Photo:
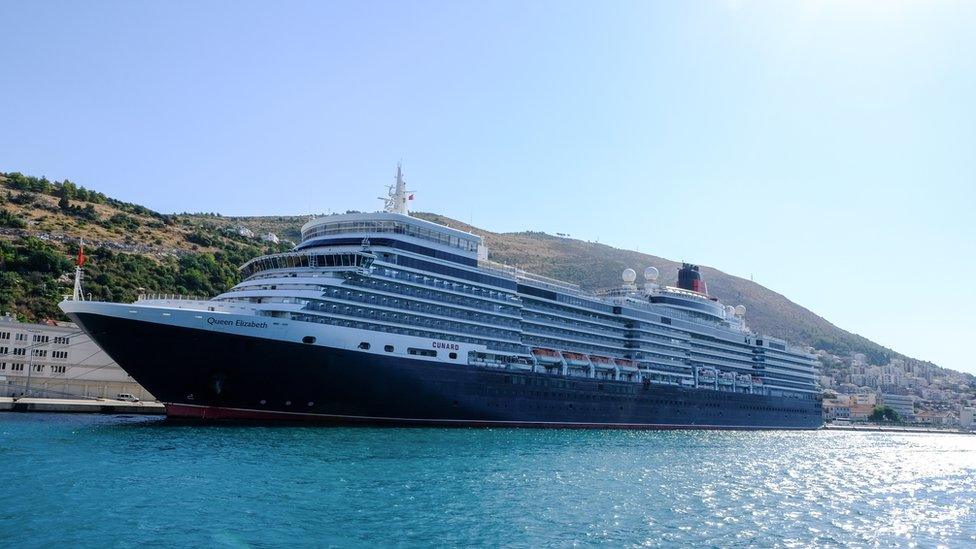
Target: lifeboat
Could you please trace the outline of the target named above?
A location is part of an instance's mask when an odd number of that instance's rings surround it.
[[[716,371],[712,369],[704,368],[699,368],[698,373],[699,381],[708,383],[712,383],[716,381]]]
[[[623,371],[632,372],[638,371],[638,367],[636,362],[630,359],[616,358],[618,359],[614,359],[615,364]]]
[[[615,365],[613,359],[604,356],[596,355],[588,355],[591,361],[595,368],[600,369],[615,369]]]
[[[557,350],[542,348],[533,348],[532,353],[538,362],[544,364],[556,364],[561,362],[562,358]]]
[[[574,366],[589,366],[590,362],[586,355],[578,353],[563,351],[562,356],[569,365]]]
[[[720,384],[730,385],[734,383],[735,378],[735,374],[730,372],[720,372],[718,380]]]

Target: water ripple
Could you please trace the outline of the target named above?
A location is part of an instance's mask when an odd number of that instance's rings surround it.
[[[295,543],[322,546],[429,546],[484,545],[514,547],[597,545],[645,547],[975,546],[976,538],[976,436],[817,432],[694,432],[368,429],[280,427],[207,427],[175,425],[157,419],[7,414],[0,416],[0,456],[10,498],[0,510],[0,545],[35,547],[58,545],[278,547]]]

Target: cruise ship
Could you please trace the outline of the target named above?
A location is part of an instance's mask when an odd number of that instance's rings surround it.
[[[640,284],[635,270],[627,268],[618,287],[595,292],[488,260],[487,250],[479,236],[408,215],[411,198],[399,166],[382,211],[322,216],[303,225],[301,242],[290,251],[255,258],[240,267],[241,282],[219,296],[204,300],[146,294],[131,304],[83,301],[79,289],[59,306],[129,374],[166,405],[167,415],[180,418],[307,421],[335,424],[670,429],[814,429],[823,425],[814,356],[775,338],[757,335],[746,327],[743,307],[724,306],[709,294],[697,266],[683,264],[674,287],[659,282],[656,268],[643,269]]]

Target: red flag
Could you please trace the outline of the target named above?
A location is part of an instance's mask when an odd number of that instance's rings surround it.
[[[77,260],[77,266],[80,267],[85,263],[86,258],[84,254],[83,243],[81,243],[79,249]]]

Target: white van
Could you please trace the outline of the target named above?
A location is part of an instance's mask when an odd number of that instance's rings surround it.
[[[120,393],[116,395],[116,400],[131,402],[139,402],[140,399],[131,394],[127,393]]]

